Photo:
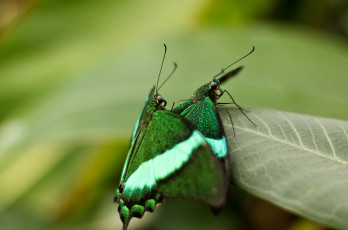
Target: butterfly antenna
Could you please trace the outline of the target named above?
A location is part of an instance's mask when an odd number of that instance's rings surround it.
[[[166,44],[163,44],[165,49],[164,51],[164,55],[163,56],[161,65],[157,81],[156,88],[156,95],[158,92],[158,85],[160,77],[162,70],[163,65],[167,50],[167,48]]]
[[[236,63],[240,61],[248,56],[254,52],[255,48],[254,45],[252,49],[250,52],[239,59],[226,67],[223,69],[217,74],[213,77],[213,79],[217,79],[215,78],[224,72],[224,71]]]
[[[159,91],[162,86],[167,82],[174,73],[176,71],[177,67],[177,63],[176,62],[172,63],[174,64],[174,67],[172,71],[169,75],[164,81],[158,88],[157,91]]]

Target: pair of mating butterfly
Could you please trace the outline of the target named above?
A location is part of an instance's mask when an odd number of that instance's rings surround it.
[[[221,89],[220,84],[238,73],[243,67],[236,68],[217,79],[216,77],[223,74],[224,70],[253,52],[253,47],[252,51],[227,67],[214,77],[212,81],[199,88],[190,99],[185,101],[170,111],[165,109],[166,102],[158,92],[159,88],[165,83],[176,69],[176,63],[174,70],[158,89],[158,85],[152,88],[134,130],[128,155],[123,170],[119,185],[116,191],[114,201],[120,204],[118,209],[125,230],[131,218],[136,217],[141,218],[146,211],[154,211],[156,204],[161,203],[164,197],[192,197],[205,201],[214,209],[220,209],[225,202],[230,178],[230,162],[223,127],[216,106],[223,103],[216,102],[225,92],[229,94],[233,102],[245,116],[243,109],[236,103],[228,92]],[[158,79],[159,79],[167,49],[165,45],[165,49]]]

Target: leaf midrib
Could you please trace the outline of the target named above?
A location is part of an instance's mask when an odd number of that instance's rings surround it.
[[[302,150],[309,152],[324,158],[343,164],[348,166],[348,162],[343,161],[338,158],[334,158],[323,154],[323,153],[315,151],[304,146],[300,146],[288,141],[283,140],[275,137],[276,136],[271,135],[267,135],[260,132],[257,132],[247,128],[245,128],[238,126],[235,125],[234,127],[241,130],[251,133],[258,136],[264,137],[271,140],[286,144]]]

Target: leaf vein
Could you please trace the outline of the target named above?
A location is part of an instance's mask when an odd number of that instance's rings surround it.
[[[290,125],[297,137],[299,141],[301,146],[305,146],[303,144],[300,136],[293,124],[288,118],[281,113],[278,112],[278,114],[280,114]]]
[[[319,151],[314,137],[314,134],[310,126],[307,121],[304,121],[307,126],[308,127],[311,134],[314,145],[315,145],[316,151]]]
[[[336,154],[334,147],[328,134],[326,131],[325,127],[324,127],[320,121],[316,118],[315,119],[316,123],[317,122],[324,132],[327,138],[329,144],[332,150],[332,152],[335,158],[338,159],[339,159]]]
[[[348,142],[348,135],[346,131],[342,125],[341,124],[340,122],[339,125],[341,129],[342,129],[347,139]]]

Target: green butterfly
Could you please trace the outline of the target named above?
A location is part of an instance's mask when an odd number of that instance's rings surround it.
[[[237,104],[229,93],[221,89],[220,85],[232,77],[239,73],[242,68],[241,66],[225,74],[218,79],[215,78],[223,73],[228,68],[232,65],[249,55],[254,51],[254,47],[249,53],[227,67],[214,77],[212,81],[202,86],[195,91],[192,97],[174,108],[174,104],[173,103],[172,111],[184,117],[194,125],[204,135],[206,140],[209,144],[218,158],[222,160],[225,164],[225,178],[226,186],[228,185],[230,174],[230,162],[225,135],[220,116],[216,107],[218,105],[223,105],[227,103],[218,103],[218,99],[226,92],[231,98],[233,102],[245,116],[244,109]],[[231,123],[233,119],[230,117]],[[221,93],[219,95],[217,91]]]
[[[166,102],[159,93],[155,86],[150,92],[141,114],[136,124],[133,134],[129,151],[123,170],[119,185],[115,194],[114,201],[119,204],[118,209],[120,217],[123,222],[123,229],[127,229],[128,224],[132,217],[141,218],[146,211],[153,212],[157,204],[162,202],[163,198],[170,197],[190,197],[200,199],[215,207],[221,206],[225,201],[225,191],[223,171],[224,166],[217,158],[203,135],[191,123],[181,116],[165,109]]]

